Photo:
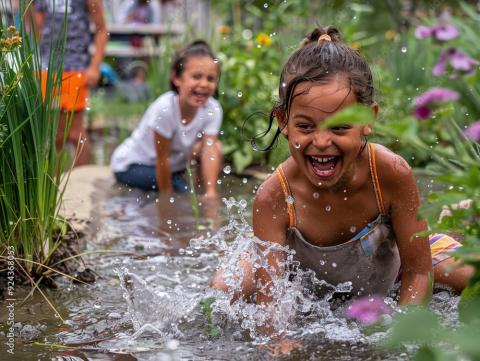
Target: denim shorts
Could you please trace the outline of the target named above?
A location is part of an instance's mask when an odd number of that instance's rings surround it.
[[[118,182],[123,183],[129,186],[139,188],[145,190],[157,190],[156,177],[156,167],[151,165],[131,164],[126,171],[120,172],[114,172],[114,176]],[[172,173],[172,186],[175,192],[183,193],[189,191],[189,187],[185,178],[185,170]]]

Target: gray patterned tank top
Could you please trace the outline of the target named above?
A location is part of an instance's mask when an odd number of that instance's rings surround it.
[[[43,68],[48,68],[49,54],[52,47],[58,47],[58,41],[61,40],[65,11],[67,17],[66,40],[64,61],[63,65],[65,70],[85,70],[88,66],[90,62],[89,46],[91,42],[90,23],[87,0],[35,0],[35,6],[37,10],[45,15],[45,21],[41,31],[42,35],[40,48]],[[53,64],[57,68],[59,64]],[[61,57],[57,57],[55,60]]]
[[[351,295],[356,296],[376,295],[385,296],[395,283],[400,270],[400,258],[389,216],[385,211],[381,191],[376,172],[374,146],[370,142],[368,146],[371,178],[374,186],[376,199],[379,212],[379,216],[351,239],[344,243],[327,247],[319,247],[307,241],[296,226],[296,219],[294,203],[294,198],[289,188],[287,179],[280,165],[277,169],[276,173],[285,195],[290,222],[289,228],[287,232],[287,238],[290,248],[295,250],[294,260],[298,261],[302,269],[312,269],[319,280],[323,280],[334,286],[344,282],[350,281],[352,285]]]

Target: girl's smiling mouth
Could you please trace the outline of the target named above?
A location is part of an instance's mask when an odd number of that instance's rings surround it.
[[[329,178],[335,175],[337,171],[337,165],[340,158],[339,156],[307,156],[307,157],[315,175],[320,178]]]

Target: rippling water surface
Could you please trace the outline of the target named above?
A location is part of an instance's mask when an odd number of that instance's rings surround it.
[[[218,265],[224,268],[226,281],[232,288],[239,287],[237,261],[246,255],[255,267],[263,266],[263,253],[279,251],[254,238],[251,231],[250,203],[258,182],[252,179],[230,177],[224,178],[221,187],[225,201],[202,203],[200,225],[196,222],[189,195],[159,198],[155,195],[127,189],[115,190],[105,203],[98,204],[107,216],[95,223],[100,225],[94,238],[87,242],[87,250],[109,250],[104,253],[93,254],[85,258],[98,274],[98,281],[90,286],[77,285],[64,280],[58,289],[46,292],[66,321],[63,325],[38,295],[17,308],[18,319],[16,352],[11,360],[268,360],[272,359],[299,360],[405,360],[410,358],[406,350],[395,353],[380,350],[374,346],[386,336],[381,331],[365,337],[357,324],[342,317],[346,305],[338,302],[331,308],[329,300],[335,291],[348,290],[349,285],[330,286],[316,280],[309,273],[302,273],[294,279],[287,277],[275,277],[273,290],[281,301],[265,309],[240,301],[231,303],[231,295],[212,290],[208,286]],[[269,348],[272,341],[255,331],[267,318],[287,338],[299,340],[304,345],[287,356],[275,357]],[[444,291],[434,295],[433,308],[444,317],[445,322],[455,323],[458,299]],[[315,296],[305,290],[305,280],[322,294]]]

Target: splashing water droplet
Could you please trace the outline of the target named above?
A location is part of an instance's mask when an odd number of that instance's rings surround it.
[[[353,233],[355,233],[356,229],[356,227],[355,226],[351,226],[350,228],[350,232]]]
[[[208,139],[206,143],[208,146],[212,146],[213,144],[213,140],[212,139]]]
[[[268,4],[266,3],[264,3],[263,7],[266,8],[268,8]]]
[[[315,192],[314,194],[313,192],[313,198],[318,199],[319,197],[319,193]]]
[[[226,165],[223,169],[223,172],[228,175],[229,174],[231,173],[231,169],[232,170],[230,165]]]
[[[174,197],[170,197],[169,201],[171,202],[169,203],[174,203],[175,201]]]
[[[244,94],[240,91],[238,92],[237,93],[237,97],[241,98],[243,95]]]
[[[406,53],[407,51],[407,47],[403,46],[402,48],[401,46],[401,51],[402,53]]]
[[[291,204],[295,203],[294,202],[294,200],[293,196],[289,195],[286,197],[286,203]]]
[[[247,178],[243,178],[242,181],[243,184],[246,184],[248,182]]]
[[[329,212],[331,211],[332,207],[329,205],[328,204],[325,208],[326,211]]]
[[[294,146],[297,150],[298,149],[302,146],[298,143],[296,142],[295,141]]]

